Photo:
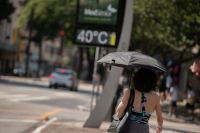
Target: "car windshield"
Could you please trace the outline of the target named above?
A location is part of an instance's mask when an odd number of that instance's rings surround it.
[[[73,75],[73,71],[71,70],[61,69],[57,69],[55,72],[55,73],[65,75]]]

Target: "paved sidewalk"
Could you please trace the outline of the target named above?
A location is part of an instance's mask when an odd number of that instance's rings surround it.
[[[198,124],[200,125],[200,112],[198,108],[196,109],[195,110],[195,114],[194,118],[188,114],[186,109],[185,107],[185,103],[183,102],[179,102],[177,103],[178,107],[177,105],[176,117],[174,118],[173,118],[169,116],[168,117],[168,112],[170,105],[171,104],[167,101],[163,102],[165,103],[161,103],[162,109],[163,112],[162,112],[164,120],[175,122],[185,123],[189,123]]]
[[[74,121],[69,122],[65,122],[55,121],[57,122],[53,123],[44,129],[41,133],[107,133],[107,131],[106,130],[110,123],[108,122],[104,122],[100,128],[101,129],[83,128],[82,126],[84,122],[72,122]],[[164,125],[163,132],[161,133],[199,133],[200,129],[200,127],[197,125],[183,123],[179,123],[175,122],[164,121]],[[155,120],[149,122],[153,125],[150,125],[150,133],[155,133],[155,122],[156,124]]]
[[[54,124],[50,126],[42,131],[41,133],[107,133],[105,129],[95,129],[87,128],[75,127],[63,125],[61,125]]]
[[[110,124],[110,122],[103,122],[100,127],[99,129],[87,128],[83,128],[84,121],[80,122],[82,121],[66,121],[68,122],[61,121],[57,121],[53,123],[43,130],[41,133],[107,133],[107,129]],[[150,133],[155,133],[154,127],[151,127],[150,129]]]

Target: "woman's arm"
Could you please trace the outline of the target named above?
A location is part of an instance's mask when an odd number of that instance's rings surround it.
[[[125,88],[123,94],[122,99],[117,108],[116,111],[115,115],[120,119],[124,114],[124,112],[128,103],[128,100],[130,95],[130,91],[127,87],[126,90]]]
[[[158,126],[157,127],[156,132],[159,133],[162,131],[163,121],[162,112],[160,104],[160,98],[157,94],[157,100],[155,101],[157,101],[155,109],[156,110],[157,122]]]

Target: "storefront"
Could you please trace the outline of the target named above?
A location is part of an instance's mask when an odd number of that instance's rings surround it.
[[[0,43],[0,74],[3,75],[1,74],[5,75],[9,75],[13,73],[13,68],[14,70],[15,63],[17,60],[17,55],[16,48],[10,45],[8,45]]]

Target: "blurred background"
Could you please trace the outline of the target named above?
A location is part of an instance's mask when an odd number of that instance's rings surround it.
[[[76,45],[73,40],[76,17],[77,0],[0,0],[0,96],[0,107],[0,117],[6,119],[12,120],[32,119],[29,117],[20,117],[16,109],[28,107],[32,110],[33,106],[27,105],[20,107],[15,104],[15,115],[8,119],[4,116],[11,116],[8,112],[13,103],[22,99],[22,102],[33,101],[34,104],[45,105],[43,112],[38,112],[37,116],[42,113],[51,110],[56,114],[61,111],[56,111],[49,106],[67,111],[75,109],[83,111],[77,114],[81,115],[85,113],[87,117],[94,102],[93,97],[97,100],[103,89],[108,72],[104,66],[98,65],[95,70],[95,47]],[[194,0],[134,0],[133,23],[131,39],[129,51],[139,51],[154,57],[163,63],[170,72],[166,75],[160,75],[160,79],[158,85],[158,89],[162,97],[163,112],[168,113],[169,103],[169,89],[175,81],[178,86],[178,116],[171,121],[180,121],[184,123],[189,122],[198,124],[200,117],[200,20],[200,0]],[[99,52],[99,58],[110,52],[116,51],[115,48],[100,47]],[[127,78],[125,73],[119,81],[119,88],[126,85],[126,81],[121,81]],[[113,110],[121,94],[120,90],[114,99],[111,110]],[[27,126],[22,124],[19,132],[29,131],[31,124]],[[191,103],[193,107],[188,109],[186,105],[191,97],[195,100]],[[5,126],[0,126],[0,131],[6,131]],[[77,91],[76,93],[63,89],[57,89],[65,87],[72,91]],[[73,119],[68,117],[64,119],[64,114],[60,114],[64,120]],[[27,100],[23,95],[34,98]],[[9,100],[8,104],[3,103],[2,100]],[[109,120],[113,112],[111,111],[107,119]],[[80,123],[87,119],[83,116]],[[6,132],[19,131],[15,129]],[[48,101],[51,96],[54,100]],[[0,118],[0,123],[5,122]],[[71,100],[69,104],[64,102]],[[12,123],[14,128],[17,125]],[[39,108],[35,106],[35,111]],[[190,133],[196,131],[186,131]],[[43,113],[43,117],[47,118]],[[194,129],[198,131],[196,127]]]

